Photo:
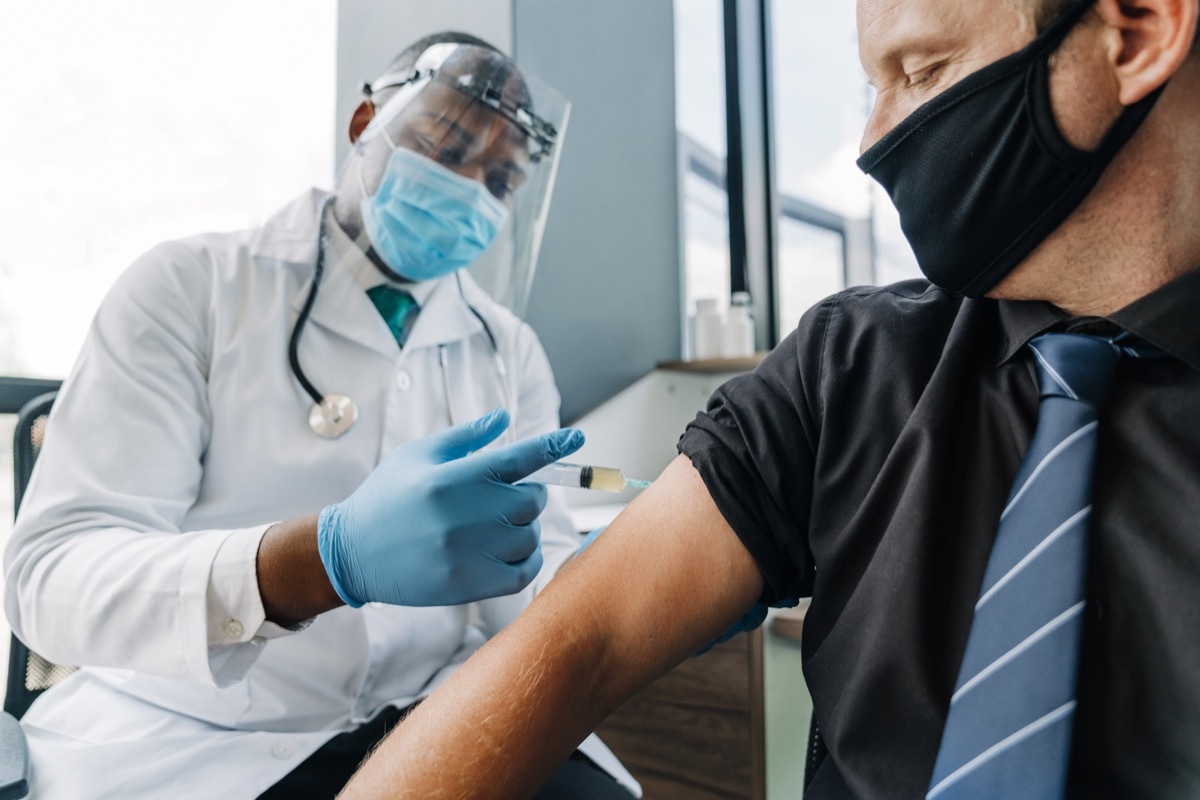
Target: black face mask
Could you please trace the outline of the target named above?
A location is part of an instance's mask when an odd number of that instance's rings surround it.
[[[1049,59],[1095,0],[1082,0],[1026,48],[972,74],[921,107],[869,149],[857,165],[886,189],[899,212],[901,225],[927,278],[934,284],[969,297],[981,297],[1011,272],[1079,206],[1106,168],[1148,115],[1162,89],[1124,110],[1100,146],[1093,152],[1080,151],[1063,138],[1052,113],[1049,86]]]

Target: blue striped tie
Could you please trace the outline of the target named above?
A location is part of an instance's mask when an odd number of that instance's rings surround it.
[[[1121,353],[1140,354],[1111,340],[1075,334],[1057,333],[1041,335],[1028,344],[1038,367],[1041,400],[1036,430],[1021,464],[1002,515],[981,588],[927,797],[948,800],[999,798],[1062,798],[1065,789],[1075,706],[1076,677],[1085,602],[1085,581],[1092,479],[1097,437],[1097,418]]]

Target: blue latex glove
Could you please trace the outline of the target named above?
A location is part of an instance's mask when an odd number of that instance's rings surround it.
[[[588,533],[579,547],[576,552],[576,555],[583,552],[591,543],[603,533],[607,526],[601,526]]]
[[[741,633],[752,631],[762,625],[768,615],[768,606],[761,602],[757,602],[744,615],[724,632],[711,642],[696,652],[693,657],[702,655],[717,645],[726,641]],[[798,605],[799,598],[786,598],[770,606],[776,608],[790,608]]]
[[[501,409],[478,420],[402,446],[385,458],[350,497],[321,511],[318,527],[318,550],[336,593],[352,608],[371,602],[411,606],[455,605],[515,593],[530,583],[542,566],[538,517],[548,500],[545,486],[533,483],[513,486],[514,482],[580,448],[584,437],[578,430],[566,429],[483,452],[476,452],[498,437],[509,424],[509,414]]]

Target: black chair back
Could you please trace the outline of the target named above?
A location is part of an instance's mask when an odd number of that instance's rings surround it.
[[[19,719],[41,693],[76,670],[78,668],[53,664],[32,651],[14,635],[11,637],[4,711]],[[32,399],[20,410],[14,435],[14,511],[19,510],[44,438],[47,421],[57,392],[48,392]]]

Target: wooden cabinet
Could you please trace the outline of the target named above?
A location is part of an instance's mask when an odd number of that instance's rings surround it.
[[[765,796],[762,629],[748,635],[740,635],[700,657],[688,660],[650,685],[611,715],[596,731],[642,785],[646,800],[763,800]]]

